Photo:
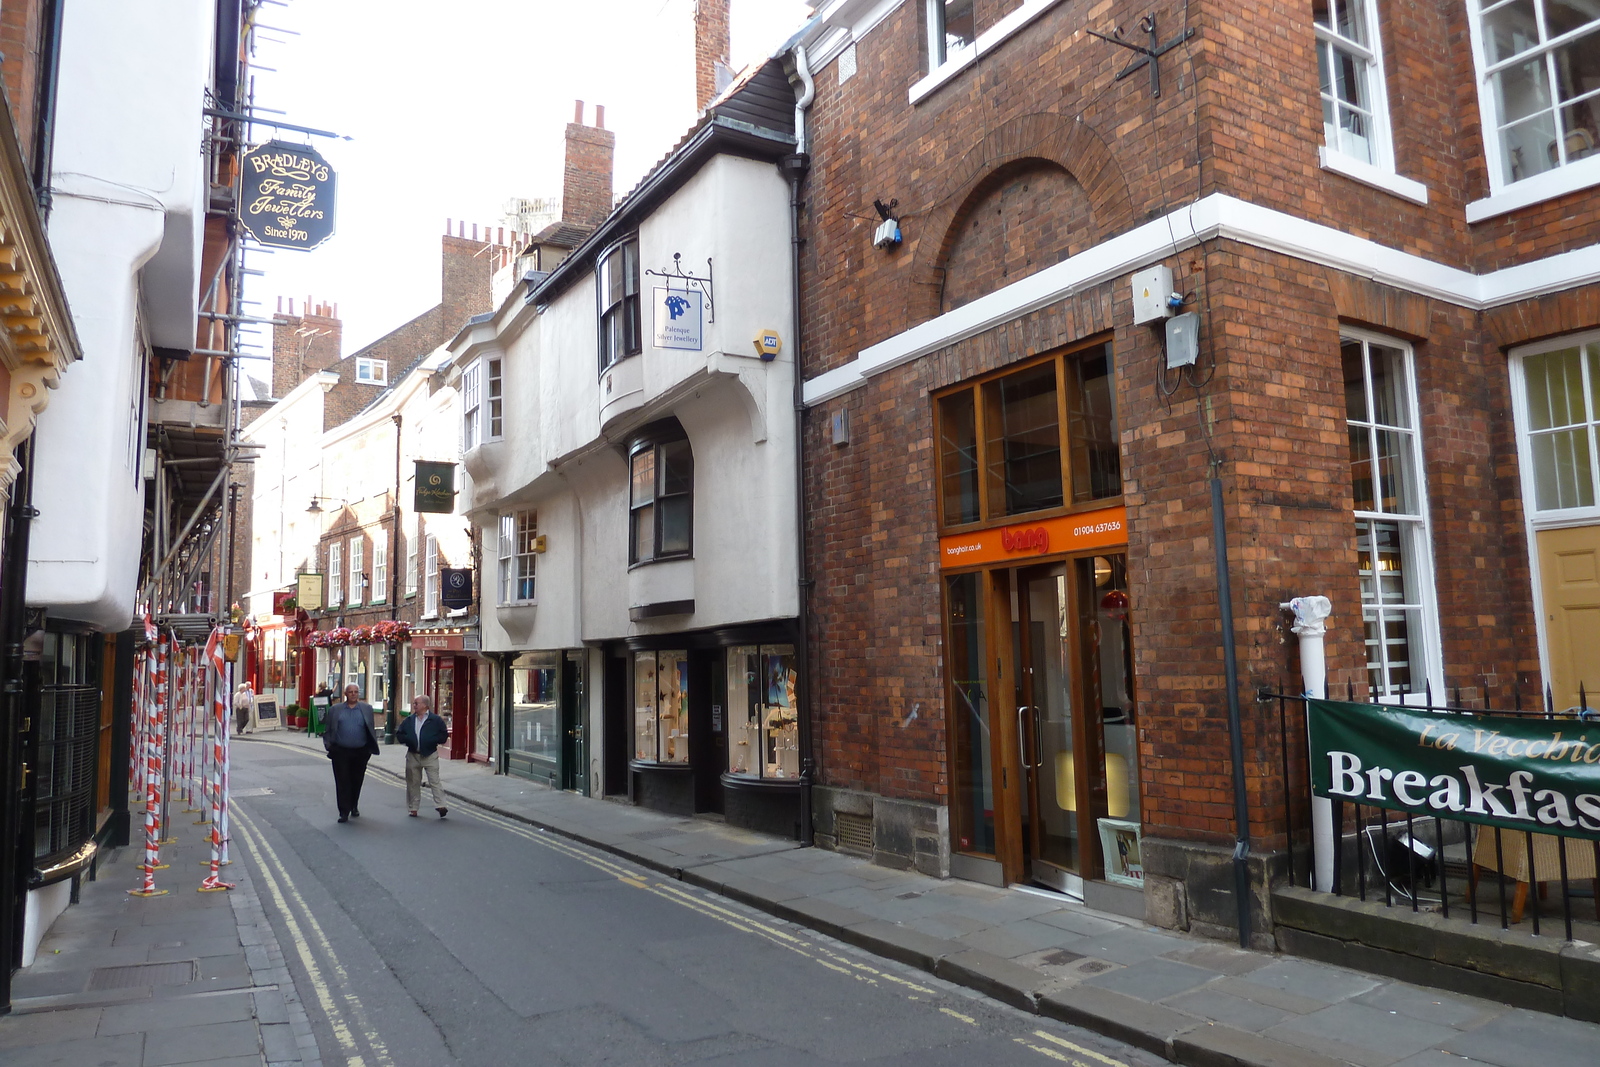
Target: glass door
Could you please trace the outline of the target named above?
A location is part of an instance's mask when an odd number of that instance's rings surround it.
[[[1115,874],[1119,882],[1139,873],[1137,752],[1125,555],[1116,553],[1074,559],[1018,572],[1017,691],[1018,758],[1026,786],[1023,824],[1017,829],[1025,844],[1028,878],[1066,892],[1081,893],[1081,880]]]

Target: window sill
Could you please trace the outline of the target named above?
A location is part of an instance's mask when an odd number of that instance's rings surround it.
[[[909,94],[910,104],[916,104],[1036,19],[1057,4],[1061,0],[1023,0],[1022,5],[977,37],[974,43],[912,85]]]
[[[530,609],[536,607],[538,603],[536,599],[530,599],[528,600],[518,600],[498,603],[497,608],[502,611],[513,611],[521,609]]]
[[[1324,169],[1421,205],[1426,205],[1429,200],[1428,188],[1421,183],[1330,149],[1326,146],[1319,146],[1319,162]]]
[[[1491,196],[1466,204],[1465,217],[1468,223],[1480,222],[1577,191],[1600,184],[1600,157],[1587,159],[1496,189],[1492,187]]]
[[[671,563],[694,559],[693,552],[680,554],[658,556],[648,559],[630,563],[628,570],[631,571],[658,564]]]

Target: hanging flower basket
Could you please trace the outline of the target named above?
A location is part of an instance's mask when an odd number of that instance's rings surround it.
[[[408,640],[410,635],[410,626],[407,622],[396,620],[381,620],[371,626],[371,640],[390,643],[402,642]]]
[[[325,642],[328,647],[342,647],[351,643],[352,633],[351,629],[347,627],[337,627],[326,632]]]
[[[326,633],[322,631],[309,631],[304,635],[303,642],[304,647],[315,648],[326,647]]]
[[[374,639],[372,628],[368,626],[358,626],[351,629],[349,641],[350,645],[364,645],[373,643]]]

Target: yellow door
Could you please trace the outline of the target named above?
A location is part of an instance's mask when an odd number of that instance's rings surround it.
[[[1550,671],[1549,683],[1557,710],[1579,704],[1579,686],[1582,682],[1589,708],[1600,707],[1600,525],[1541,531],[1537,536]]]

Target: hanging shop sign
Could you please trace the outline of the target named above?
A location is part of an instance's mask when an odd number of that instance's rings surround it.
[[[420,513],[450,514],[454,509],[454,479],[455,467],[454,463],[417,460],[415,464],[414,510]]]
[[[469,568],[440,568],[441,602],[448,609],[453,610],[470,607],[473,598],[472,573]]]
[[[296,607],[301,610],[308,611],[320,610],[324,605],[324,576],[319,573],[304,573],[297,576],[295,597]]]
[[[1313,791],[1316,796],[1416,814],[1456,819],[1510,829],[1600,840],[1600,722],[1485,715],[1446,715],[1394,707],[1313,700],[1308,702]]]
[[[947,569],[999,563],[1102,547],[1120,546],[1128,542],[1125,507],[1115,506],[1094,511],[947,536],[940,538],[940,566]]]
[[[335,176],[330,166],[314,148],[274,140],[247,149],[242,156],[241,222],[256,241],[265,246],[303,250],[315,249],[334,233]]]
[[[653,291],[654,324],[653,343],[655,347],[664,349],[701,350],[703,345],[704,294],[696,290],[655,287]]]

